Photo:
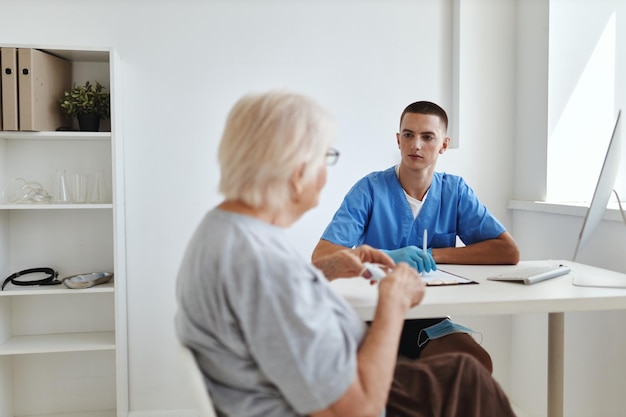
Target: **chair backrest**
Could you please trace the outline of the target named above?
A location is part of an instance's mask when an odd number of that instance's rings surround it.
[[[183,365],[185,372],[188,376],[189,384],[199,412],[200,412],[199,417],[216,417],[216,413],[212,401],[210,394],[207,390],[204,382],[204,378],[197,364],[194,354],[190,349],[179,343],[181,361]]]

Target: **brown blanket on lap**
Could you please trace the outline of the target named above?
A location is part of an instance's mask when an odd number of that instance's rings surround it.
[[[387,417],[500,417],[515,416],[507,397],[492,376],[476,359],[467,354],[444,354],[416,360],[399,358],[387,404]]]

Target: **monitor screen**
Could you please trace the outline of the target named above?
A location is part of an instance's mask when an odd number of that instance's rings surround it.
[[[619,169],[622,143],[620,121],[621,110],[619,109],[603,165],[599,175],[594,194],[582,226],[573,259],[575,261],[581,249],[582,249],[597,226],[601,221],[611,195],[617,176]]]

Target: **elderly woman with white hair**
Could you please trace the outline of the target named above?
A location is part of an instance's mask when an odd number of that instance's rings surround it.
[[[338,416],[497,416],[514,416],[506,396],[487,370],[471,356],[460,354],[445,354],[414,361],[398,358],[397,351],[405,314],[422,300],[426,288],[416,270],[403,263],[395,264],[386,254],[367,246],[343,250],[309,264],[288,242],[286,230],[306,212],[317,205],[320,193],[326,181],[327,165],[336,162],[339,153],[331,148],[334,137],[334,122],[324,109],[307,97],[282,90],[241,97],[229,114],[219,148],[220,190],[226,199],[206,214],[189,243],[178,275],[176,328],[179,339],[193,351],[219,415],[235,417]],[[379,299],[375,314],[369,329],[344,299],[333,291],[328,281],[344,277],[371,277],[364,267],[364,262],[380,263],[391,268],[389,273],[379,284]]]

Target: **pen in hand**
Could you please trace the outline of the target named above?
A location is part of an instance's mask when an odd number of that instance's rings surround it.
[[[428,233],[426,228],[425,227],[423,234],[423,244],[422,248],[425,254],[429,253],[428,252],[428,247],[427,243],[428,239]],[[425,269],[424,272],[421,274],[424,275],[428,274],[428,273]]]

